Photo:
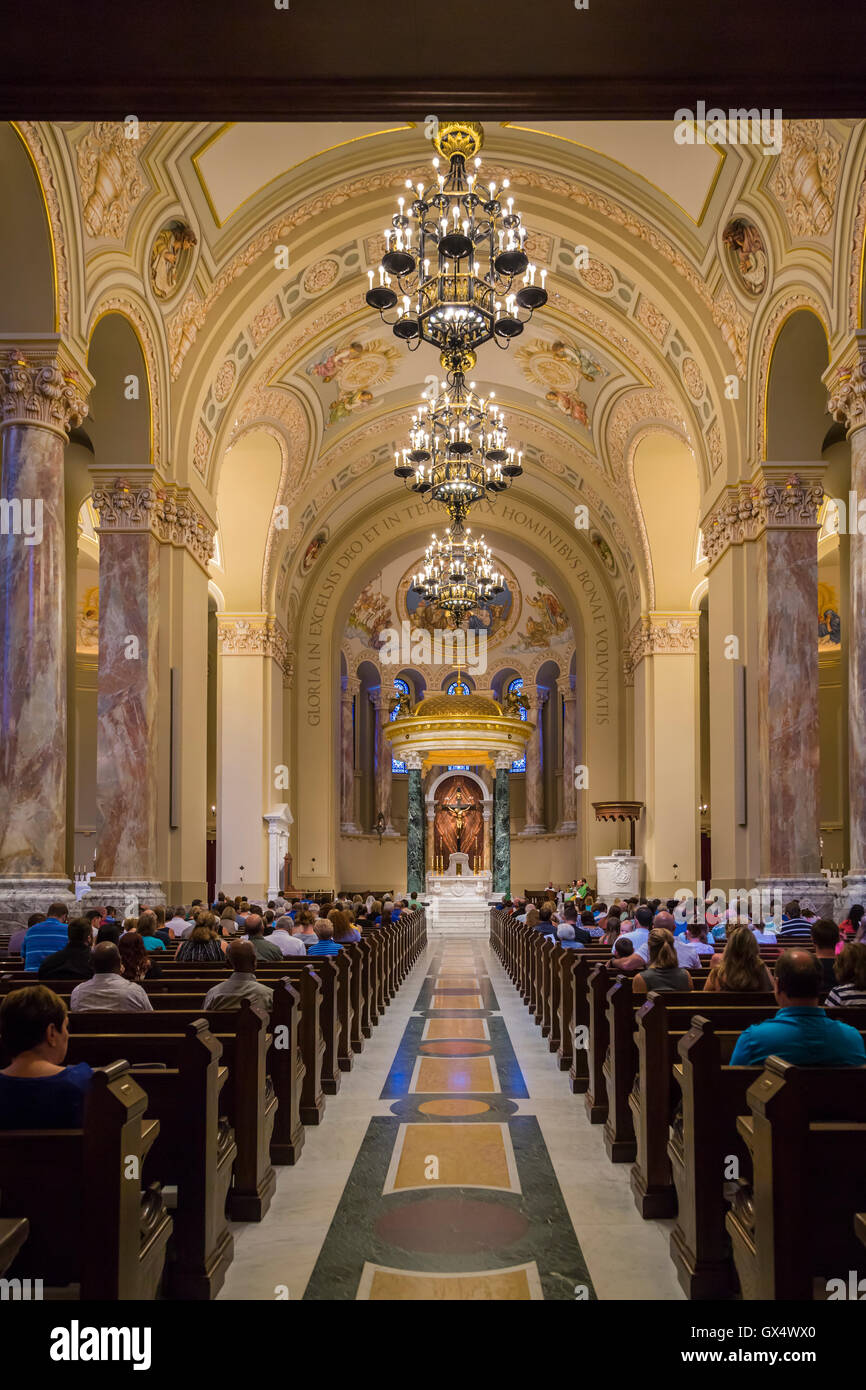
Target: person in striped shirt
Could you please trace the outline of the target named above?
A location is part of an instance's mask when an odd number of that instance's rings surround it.
[[[850,1007],[857,1006],[866,1007],[866,944],[850,943],[844,947],[835,964],[836,983],[825,1000],[826,1005],[832,1007]]]
[[[782,926],[777,934],[778,941],[787,945],[792,945],[797,942],[812,943],[811,923],[802,915],[799,901],[793,900],[784,907]]]

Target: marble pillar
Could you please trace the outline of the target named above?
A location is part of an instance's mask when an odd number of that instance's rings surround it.
[[[369,697],[376,711],[375,766],[375,790],[374,825],[380,814],[385,821],[384,836],[397,836],[391,821],[392,775],[392,754],[391,743],[387,736],[387,731],[390,720],[390,706],[395,696],[395,692],[379,689],[371,692]]]
[[[570,677],[565,676],[557,680],[557,691],[563,702],[563,788],[562,819],[557,828],[557,833],[572,834],[577,832],[575,773],[577,740],[576,735],[576,694],[572,686]]]
[[[542,753],[542,708],[547,699],[547,692],[541,689],[526,688],[523,692],[527,700],[527,720],[536,726],[526,745],[526,762],[525,785],[526,809],[524,829],[520,833],[525,836],[547,833],[543,820]]]
[[[494,846],[493,891],[495,895],[510,896],[510,768],[513,757],[509,754],[496,754],[496,777],[494,795]]]
[[[350,677],[345,680],[341,692],[341,832],[348,834],[360,833],[354,817],[355,777],[354,700],[360,689],[360,681],[354,677]]]
[[[158,659],[160,596],[160,544],[149,528],[146,505],[156,497],[153,489],[146,487],[136,490],[141,507],[132,515],[123,506],[124,495],[135,495],[135,486],[119,479],[112,484],[96,483],[92,496],[100,521],[97,789],[98,826],[96,866],[90,892],[120,904],[120,898],[161,904],[165,901],[158,870],[157,837],[158,749],[157,727],[159,682]]]
[[[815,629],[817,582],[817,518],[823,495],[823,465],[763,465],[757,485],[766,520],[756,541],[759,657],[758,710],[761,805],[761,872],[757,886],[778,892],[783,898],[809,896],[819,911],[825,910],[826,884],[820,873],[818,657]]]
[[[424,810],[422,788],[421,755],[412,753],[405,755],[408,772],[408,823],[407,846],[407,892],[423,893],[425,885],[424,862]]]
[[[485,872],[492,872],[491,834],[492,828],[492,807],[486,800],[483,807],[483,848],[482,867]]]
[[[851,451],[850,480],[845,519],[849,536],[849,630],[842,634],[848,658],[848,697],[849,869],[845,882],[845,906],[866,901],[866,798],[863,793],[866,782],[866,542],[860,528],[860,507],[866,498],[866,331],[860,329],[846,348],[840,360],[831,367],[826,378],[830,387],[829,410],[834,419],[846,425]]]
[[[2,736],[0,740],[0,925],[13,925],[57,899],[70,899],[66,854],[67,687],[64,489],[64,449],[70,427],[81,424],[86,414],[85,394],[90,379],[58,338],[45,338],[7,347],[0,357],[0,423],[2,456],[0,514],[0,698],[2,702]]]
[[[435,806],[431,801],[427,806],[426,814],[427,826],[427,831],[425,847],[425,862],[427,871],[434,872],[435,832]]]

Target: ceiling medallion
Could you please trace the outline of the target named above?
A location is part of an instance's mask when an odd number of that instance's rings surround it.
[[[451,372],[436,394],[425,394],[412,420],[409,447],[395,453],[395,475],[427,502],[435,501],[447,509],[453,527],[461,527],[472,505],[506,490],[522,472],[522,453],[508,446],[508,431],[492,391],[487,399],[475,393],[475,382],[467,384],[462,370]]]
[[[508,192],[509,181],[484,183],[480,172],[481,126],[470,121],[440,122],[434,144],[448,163],[448,173],[440,172],[440,156],[433,158],[434,184],[406,184],[411,199],[400,198],[390,228],[385,229],[386,248],[375,285],[375,271],[369,271],[367,302],[413,351],[423,340],[438,348],[444,370],[456,371],[467,353],[492,339],[503,349],[523,331],[524,325],[547,301],[544,269],[538,276],[524,249],[526,230]],[[467,173],[467,159],[474,167]]]
[[[455,527],[440,540],[434,535],[426,551],[424,568],[413,577],[413,587],[422,599],[451,614],[458,625],[479,605],[502,593],[504,586],[503,576],[493,569],[491,550],[482,537],[474,539],[469,528]]]

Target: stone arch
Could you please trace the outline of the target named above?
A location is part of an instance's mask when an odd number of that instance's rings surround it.
[[[118,477],[123,475],[125,469],[153,468],[155,461],[154,417],[150,369],[138,327],[129,314],[118,308],[106,307],[92,322],[88,344],[88,367],[94,379],[87,431],[94,445],[96,466],[103,468],[114,468]]]
[[[150,462],[157,471],[163,472],[163,440],[166,434],[166,414],[168,394],[164,389],[163,366],[157,344],[160,335],[154,327],[150,310],[132,290],[124,290],[118,294],[115,290],[106,290],[98,299],[89,317],[87,329],[87,339],[90,351],[99,326],[110,315],[121,317],[129,323],[136,338],[144,360],[148,392],[150,444]]]
[[[800,311],[808,311],[818,319],[824,331],[825,338],[829,338],[828,324],[824,307],[810,291],[800,288],[782,295],[768,309],[763,330],[759,338],[756,324],[756,340],[760,345],[756,350],[757,368],[752,377],[754,395],[751,401],[753,427],[752,434],[752,465],[767,457],[767,401],[770,367],[777,340],[787,320]]]
[[[828,364],[829,354],[825,322],[809,307],[797,307],[784,317],[774,337],[767,364],[765,403],[765,458],[770,461],[814,461],[820,457],[823,441],[829,426],[826,391],[822,378]]]
[[[3,178],[3,198],[0,207],[0,244],[4,249],[0,261],[0,308],[4,333],[49,334],[67,331],[68,283],[56,198],[53,217],[44,180],[48,165],[40,165],[24,134],[14,123],[0,123],[0,168]]]

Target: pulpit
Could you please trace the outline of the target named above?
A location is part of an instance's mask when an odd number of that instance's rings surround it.
[[[472,873],[469,856],[464,853],[450,853],[447,868],[442,872],[428,872],[426,876],[428,931],[437,934],[469,934],[488,935],[490,919],[488,900],[492,891],[492,874],[488,871]]]

